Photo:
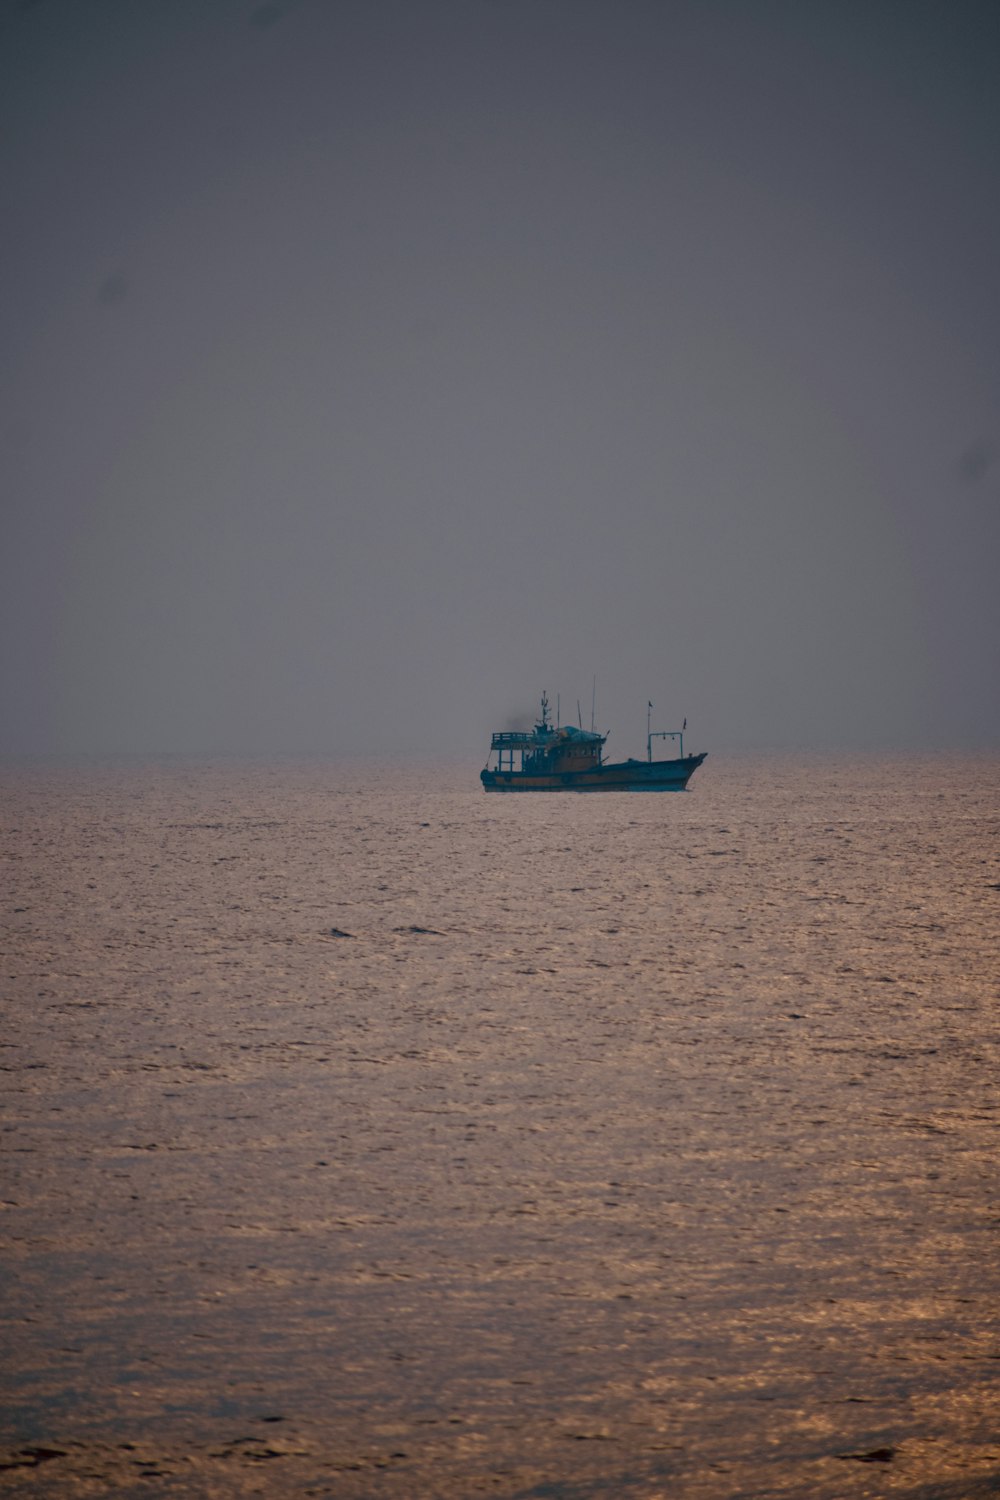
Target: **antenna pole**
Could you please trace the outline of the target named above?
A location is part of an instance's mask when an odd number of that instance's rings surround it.
[[[652,704],[648,700],[647,715],[647,760],[651,763],[651,716]]]
[[[594,674],[592,684],[592,702],[591,725],[591,733],[595,732],[596,687],[596,674]]]

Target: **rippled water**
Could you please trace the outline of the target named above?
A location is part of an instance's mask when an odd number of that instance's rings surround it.
[[[475,770],[206,762],[9,767],[5,776],[4,891],[4,1492],[31,1494],[647,1497],[981,1496],[1000,1489],[997,1147],[998,764],[987,759],[715,759],[678,795],[492,798],[479,791]]]

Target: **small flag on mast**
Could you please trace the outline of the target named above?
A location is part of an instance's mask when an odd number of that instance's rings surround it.
[[[685,716],[682,727],[682,733],[685,729],[686,731],[687,721]]]

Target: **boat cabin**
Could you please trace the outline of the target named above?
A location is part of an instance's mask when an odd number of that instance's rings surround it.
[[[496,754],[496,763],[487,769],[498,772],[521,772],[531,775],[549,775],[591,771],[599,768],[606,736],[571,725],[555,727],[550,724],[547,697],[543,694],[540,718],[531,731],[507,731],[494,733],[491,742],[491,755]]]

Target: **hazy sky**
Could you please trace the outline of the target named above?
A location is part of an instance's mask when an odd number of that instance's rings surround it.
[[[570,718],[598,679],[598,720],[618,755],[643,751],[647,698],[664,729],[688,716],[690,747],[1000,744],[1000,4],[949,0],[150,0],[0,0],[2,252],[2,748],[8,750],[413,751],[485,756],[488,734],[549,692]]]

